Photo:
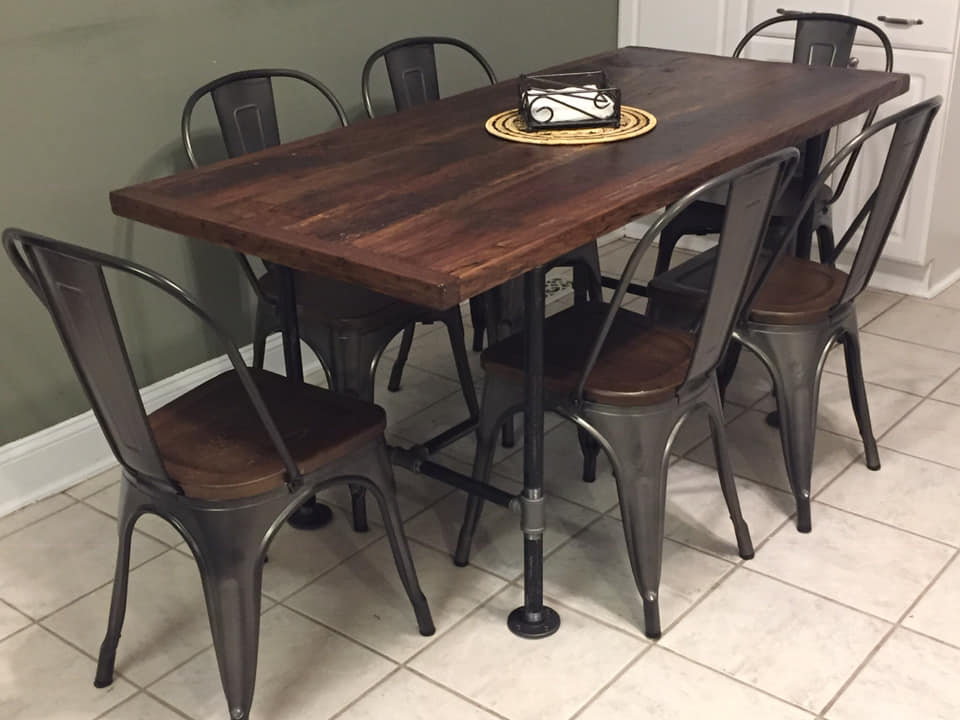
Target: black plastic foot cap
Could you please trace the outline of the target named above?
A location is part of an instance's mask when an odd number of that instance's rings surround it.
[[[774,411],[767,414],[765,420],[767,425],[771,427],[778,428],[780,427],[780,417],[778,411]]]
[[[866,464],[867,468],[872,471],[878,471],[882,468],[878,459],[877,461],[873,462],[868,461]]]
[[[524,607],[517,608],[509,614],[507,623],[509,630],[518,636],[529,639],[538,639],[550,636],[558,630],[560,625],[560,618],[557,612],[544,605],[537,617],[528,619],[528,613]]]
[[[333,516],[331,509],[327,506],[323,504],[315,502],[309,502],[296,510],[291,516],[288,521],[291,527],[301,530],[312,530],[324,527],[328,525],[332,522]]]
[[[109,675],[102,676],[98,673],[94,681],[94,687],[100,689],[108,687],[113,684],[113,678],[112,673]]]
[[[644,624],[645,628],[644,632],[646,637],[653,640],[660,639],[662,632],[660,619],[659,606],[657,601],[650,602],[644,601]]]

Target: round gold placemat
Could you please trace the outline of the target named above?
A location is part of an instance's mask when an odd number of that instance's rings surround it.
[[[572,128],[551,130],[528,131],[524,120],[518,110],[514,109],[498,113],[487,120],[485,127],[491,135],[515,142],[545,145],[574,145],[613,142],[640,136],[653,130],[657,123],[656,118],[648,112],[638,108],[624,105],[621,108],[621,122],[619,127]]]

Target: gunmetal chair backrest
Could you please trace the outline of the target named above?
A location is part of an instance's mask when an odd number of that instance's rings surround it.
[[[938,96],[919,103],[873,124],[845,145],[824,167],[819,178],[804,200],[791,226],[786,232],[787,238],[796,231],[803,217],[816,200],[818,187],[845,162],[856,156],[868,141],[877,141],[880,134],[892,127],[893,131],[884,165],[876,186],[838,243],[831,257],[821,258],[821,262],[833,265],[862,227],[863,232],[848,275],[848,279],[838,305],[853,301],[867,286],[888,238],[920,157],[931,126],[942,104],[942,98]],[[763,280],[767,277],[778,259],[775,254],[763,272]]]
[[[276,77],[291,78],[305,83],[320,92],[332,106],[342,127],[348,124],[346,113],[336,96],[316,78],[296,70],[275,68],[240,71],[220,77],[202,86],[192,93],[186,102],[181,116],[181,137],[185,152],[192,167],[197,168],[199,164],[193,148],[191,126],[193,112],[197,103],[207,94],[211,95],[228,155],[234,157],[276,146],[281,142],[272,81]],[[271,302],[263,293],[257,276],[245,254],[237,252],[236,256],[246,277],[262,301]]]
[[[288,484],[299,485],[301,476],[236,347],[226,334],[200,307],[196,301],[170,280],[140,265],[105,254],[10,227],[3,232],[3,245],[14,266],[48,310],[109,444],[120,464],[135,477],[178,492],[179,488],[167,473],[148,423],[103,271],[105,267],[139,277],[178,300],[204,321],[219,337],[288,473]]]
[[[345,111],[335,95],[317,79],[300,71],[288,69],[255,69],[232,73],[213,80],[194,91],[185,103],[181,120],[181,135],[187,157],[194,168],[199,166],[192,146],[191,127],[192,115],[197,102],[207,94],[211,95],[228,155],[234,157],[257,151],[280,144],[279,127],[272,82],[273,78],[279,77],[290,78],[304,82],[320,92],[332,106],[342,126],[346,126],[348,121]]]
[[[893,72],[893,48],[888,36],[879,26],[856,17],[830,13],[806,13],[782,11],[780,15],[763,21],[748,31],[735,48],[733,57],[739,58],[750,42],[761,33],[772,26],[787,23],[795,23],[796,27],[793,54],[793,63],[843,68],[850,67],[852,52],[857,32],[862,29],[874,35],[884,49],[885,61],[884,72]],[[857,154],[852,154],[828,203],[833,204],[844,191],[857,158]],[[825,142],[818,149],[818,157],[804,158],[804,164],[813,163],[815,174],[822,161]],[[863,128],[869,127],[875,119],[877,108],[873,108],[866,115]]]
[[[697,339],[684,384],[700,379],[716,369],[722,359],[735,324],[743,315],[746,301],[759,281],[760,273],[757,261],[774,205],[798,161],[800,153],[794,148],[788,148],[755,161],[713,179],[690,192],[667,209],[647,231],[630,256],[602,324],[575,392],[575,400],[580,401],[586,383],[598,358],[642,256],[665,226],[701,197],[720,188],[729,187],[724,221],[706,304],[697,332]]]
[[[380,58],[384,58],[396,109],[402,110],[436,100],[440,97],[435,48],[438,44],[457,47],[469,53],[482,66],[491,84],[497,83],[493,69],[484,57],[472,46],[456,38],[447,37],[425,36],[396,41],[374,52],[368,59],[363,68],[361,82],[364,107],[369,117],[375,117],[370,92],[370,77],[373,67]]]

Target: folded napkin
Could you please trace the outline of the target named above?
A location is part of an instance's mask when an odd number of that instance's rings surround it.
[[[597,85],[588,85],[580,87],[571,86],[566,88],[550,89],[532,88],[526,92],[526,101],[530,109],[532,118],[537,122],[558,124],[595,119],[609,119],[614,116],[615,102],[607,95],[598,91]]]

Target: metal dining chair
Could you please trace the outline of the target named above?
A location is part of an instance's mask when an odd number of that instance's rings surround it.
[[[857,67],[860,61],[851,56],[857,31],[861,29],[874,35],[884,50],[886,73],[893,70],[893,48],[885,32],[875,24],[850,16],[827,13],[784,12],[779,16],[767,19],[748,31],[734,50],[733,57],[740,58],[753,39],[774,26],[792,22],[796,27],[792,62],[816,66]],[[829,133],[804,144],[801,150],[801,161],[797,172],[788,185],[774,209],[771,221],[774,227],[789,225],[797,215],[797,211],[812,186],[817,190],[805,220],[794,229],[797,255],[809,258],[810,250],[807,238],[816,233],[820,256],[830,256],[834,246],[831,208],[844,191],[858,155],[853,153],[840,173],[835,191],[824,179],[817,185],[811,185],[811,181],[818,176]],[[666,272],[669,268],[673,252],[680,239],[686,235],[706,235],[718,233],[723,219],[724,196],[722,187],[714,195],[695,204],[666,227],[660,237],[654,275]],[[876,107],[866,114],[864,128],[869,127],[878,112]]]
[[[478,415],[478,403],[466,349],[463,323],[459,307],[436,311],[414,305],[350,284],[299,272],[295,275],[301,338],[321,360],[330,388],[371,402],[374,397],[375,372],[384,349],[397,334],[418,323],[442,322],[446,327],[464,399],[471,419]],[[192,166],[198,168],[191,132],[192,115],[198,102],[207,95],[211,96],[228,155],[234,157],[280,144],[280,136],[272,82],[274,78],[290,78],[310,85],[327,100],[343,126],[348,124],[345,112],[334,94],[314,77],[300,71],[285,69],[258,69],[232,73],[213,80],[194,91],[185,103],[181,123],[181,133],[185,151]],[[257,296],[257,304],[254,334],[254,366],[262,369],[267,336],[281,329],[278,310],[280,287],[278,272],[267,263],[265,273],[257,276],[245,254],[235,253]],[[362,532],[368,528],[362,487],[351,490],[355,529]]]
[[[653,639],[661,635],[659,603],[668,465],[671,447],[683,423],[696,412],[705,410],[710,422],[721,487],[733,522],[739,554],[745,559],[754,556],[750,535],[741,512],[727,449],[723,414],[716,373],[734,327],[757,285],[757,260],[774,200],[800,155],[790,147],[705,183],[668,208],[633,249],[611,302],[577,305],[547,319],[544,330],[544,406],[572,420],[601,445],[611,462],[617,484],[628,555],[644,608],[645,634]],[[702,196],[727,184],[730,189],[716,269],[697,329],[691,332],[654,323],[647,316],[620,308],[642,256],[663,227]],[[523,404],[524,338],[516,335],[490,347],[481,357],[486,372],[473,476],[478,482],[489,482],[498,426]],[[454,561],[466,565],[483,503],[478,496],[469,497]]]
[[[818,186],[859,154],[867,142],[883,142],[885,130],[894,129],[878,184],[832,252],[817,262],[774,252],[767,261],[756,300],[734,330],[735,341],[758,355],[772,376],[778,409],[780,433],[787,472],[797,507],[797,529],[802,532],[811,531],[811,481],[820,379],[827,354],[836,342],[843,344],[850,396],[864,446],[866,467],[876,471],[881,465],[870,418],[863,373],[855,301],[868,284],[885,245],[921,153],[931,125],[943,101],[935,97],[877,122],[856,136],[826,164],[816,184],[798,208],[794,222],[780,234],[788,239],[818,198]],[[703,302],[717,251],[713,248],[653,279],[649,286],[651,314],[658,319],[687,327],[697,318],[697,306]],[[860,240],[847,272],[835,265],[854,239]]]
[[[361,86],[364,107],[369,117],[375,117],[370,85],[372,70],[382,58],[386,67],[396,110],[399,111],[440,99],[440,94],[436,58],[436,45],[457,47],[472,56],[483,69],[492,85],[498,81],[491,66],[480,52],[464,41],[450,37],[425,36],[403,39],[390,43],[371,54],[362,69]],[[519,280],[470,300],[471,315],[474,328],[473,349],[480,352],[486,333],[490,345],[520,330],[522,323],[523,299],[522,284]],[[599,250],[596,242],[591,242],[557,259],[549,267],[572,267],[574,272],[574,291],[577,302],[601,300]],[[414,335],[414,325],[405,328],[400,348],[391,373],[390,389],[399,387]],[[504,424],[503,443],[507,448],[514,445],[513,424]]]
[[[135,263],[17,229],[3,232],[3,245],[15,267],[48,310],[113,453],[122,468],[118,550],[107,632],[99,653],[95,686],[110,686],[125,612],[131,544],[135,524],[142,514],[156,514],[171,523],[187,541],[199,567],[219,669],[231,720],[246,720],[252,704],[257,667],[263,561],[271,541],[287,517],[311,495],[330,486],[349,483],[366,488],[377,499],[399,573],[423,635],[433,635],[434,626],[403,531],[391,467],[383,437],[385,414],[373,404],[246,366],[232,340],[191,296],[169,279]],[[104,269],[138,278],[181,303],[219,338],[233,367],[150,414],[145,412],[118,324]]]

